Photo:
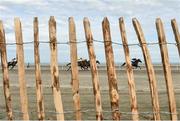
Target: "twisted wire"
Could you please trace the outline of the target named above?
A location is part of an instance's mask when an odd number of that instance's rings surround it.
[[[180,43],[167,42],[165,43],[154,42],[150,43],[135,43],[125,44],[118,42],[110,41],[106,41],[98,40],[94,39],[93,42],[100,43],[110,42],[115,45],[126,46],[135,46],[150,45],[174,45],[176,46],[180,44]],[[60,42],[46,41],[39,41],[38,44],[45,44],[50,43],[48,44],[53,43],[63,45],[70,45],[72,43],[80,44],[82,43],[86,43],[86,40],[81,40],[83,41],[78,41],[74,42],[70,41],[72,42],[69,41],[65,42]],[[0,44],[11,45],[22,45],[33,44],[36,42],[32,41],[27,41],[29,42],[18,43],[14,42],[8,43],[0,43]]]

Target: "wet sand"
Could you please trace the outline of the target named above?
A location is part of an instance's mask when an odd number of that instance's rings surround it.
[[[152,109],[150,92],[148,80],[146,70],[143,65],[141,70],[138,69],[134,70],[134,74],[137,94],[138,105],[138,109],[140,113],[140,119],[144,120],[148,120],[152,118]],[[95,110],[93,91],[91,72],[90,70],[86,71],[79,70],[80,94],[80,98],[82,114],[82,119],[91,120],[95,120],[96,117]],[[59,77],[63,103],[65,114],[65,120],[73,120],[75,119],[73,103],[72,96],[72,91],[70,83],[71,81],[71,71],[66,71],[67,68],[63,66],[59,66],[60,72],[59,70],[60,77]],[[129,96],[128,87],[127,77],[125,69],[118,66],[116,69],[118,84],[119,95],[120,95],[119,105],[121,113],[121,119],[131,120]],[[51,78],[49,66],[42,66],[42,79],[43,89],[45,104],[45,119],[50,120],[56,119],[56,116],[54,106],[52,93],[51,86]],[[168,105],[168,101],[163,71],[161,66],[157,65],[155,68],[160,104],[162,114],[161,115],[162,119],[166,120],[170,119],[168,112],[169,112]],[[32,65],[30,68],[26,68],[26,78],[28,95],[29,105],[29,111],[30,119],[37,119],[36,103],[35,82],[35,75],[34,68]],[[111,109],[109,95],[108,91],[109,87],[108,84],[106,67],[102,65],[99,69],[100,86],[101,92],[102,103],[103,109],[104,119],[111,119]],[[10,84],[12,97],[13,107],[14,119],[22,119],[22,115],[20,106],[19,87],[17,67],[10,71],[9,74]],[[180,120],[180,69],[178,65],[172,65],[172,71],[174,87],[176,98],[176,103],[177,107],[178,117]],[[1,108],[0,113],[0,120],[6,119],[5,107],[3,91],[2,80],[2,72],[0,75],[0,95],[1,99],[0,108]]]

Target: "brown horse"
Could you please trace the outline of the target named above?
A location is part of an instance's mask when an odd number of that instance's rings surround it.
[[[87,61],[87,59],[82,60],[77,62],[79,67],[82,69],[80,70],[88,70],[88,69],[90,66],[90,60]],[[71,69],[71,63],[69,63],[65,66],[69,66],[68,67],[67,71]],[[97,64],[101,64],[100,63],[97,59],[96,62]]]
[[[82,69],[80,70],[86,70],[86,69],[88,65],[88,63],[86,59],[85,60],[79,61],[77,62],[78,66]],[[69,66],[68,67],[67,71],[71,69],[71,63],[69,63],[65,66]]]
[[[86,67],[87,69],[90,68],[90,60],[88,60],[87,63]],[[97,59],[96,62],[97,64],[101,64],[100,63]]]

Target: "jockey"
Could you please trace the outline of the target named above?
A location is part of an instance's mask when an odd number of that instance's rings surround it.
[[[78,58],[77,62],[78,61],[82,61],[82,58]]]
[[[13,58],[11,61],[11,62],[16,61],[16,58]]]
[[[80,58],[76,61],[84,61],[88,59],[86,59]]]

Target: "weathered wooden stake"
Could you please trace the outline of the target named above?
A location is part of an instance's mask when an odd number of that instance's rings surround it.
[[[131,21],[133,21],[134,28],[136,32],[139,42],[140,43],[144,58],[146,66],[146,68],[149,80],[149,84],[151,92],[151,96],[153,108],[153,112],[154,120],[160,120],[160,109],[158,95],[157,84],[155,83],[157,83],[154,69],[152,63],[148,48],[147,49],[146,41],[144,36],[143,31],[140,24],[136,18],[135,18]]]
[[[95,97],[96,111],[96,118],[97,120],[101,120],[103,119],[102,108],[101,96],[100,92],[99,77],[97,67],[96,60],[96,56],[94,51],[93,42],[93,38],[92,33],[90,27],[90,23],[88,19],[89,18],[84,18],[84,26],[85,34],[87,45],[90,61],[91,72],[92,78],[93,88]]]
[[[27,93],[26,84],[25,75],[24,60],[24,54],[23,43],[23,39],[22,32],[21,23],[19,19],[20,18],[16,18],[14,19],[15,25],[15,34],[16,40],[17,46],[16,44],[17,49],[17,53],[18,69],[18,73],[20,88],[20,92],[21,104],[21,108],[23,115],[23,120],[29,120],[28,107],[28,100]]]
[[[42,84],[41,75],[40,59],[39,52],[39,32],[38,23],[38,19],[36,16],[34,19],[34,54],[35,64],[35,68],[36,84],[36,91],[37,101],[37,105],[38,119],[40,120],[44,120],[45,115],[44,111],[44,107],[43,92]]]
[[[180,57],[180,33],[179,32],[177,23],[175,19],[172,19],[171,22],[172,27],[174,34],[177,45],[178,50],[179,54]]]
[[[57,115],[57,120],[64,120],[64,114],[62,102],[60,87],[59,80],[59,71],[58,67],[57,52],[57,47],[56,30],[56,22],[53,15],[52,17],[51,15],[49,22],[49,36],[50,42],[51,58],[51,72],[52,88],[54,98],[54,102]]]
[[[164,73],[166,84],[167,90],[169,101],[169,107],[171,115],[171,119],[174,121],[177,120],[176,104],[174,92],[173,81],[171,72],[171,68],[170,66],[168,52],[167,48],[167,44],[164,30],[163,25],[163,24],[160,18],[157,18],[156,21],[157,34],[158,34],[159,43],[161,54],[164,71]]]
[[[134,80],[134,76],[132,67],[131,62],[129,49],[127,39],[125,28],[125,26],[124,21],[122,16],[119,20],[119,24],[122,41],[125,55],[126,61],[126,68],[128,79],[129,91],[130,97],[131,107],[132,115],[132,119],[135,121],[139,120],[138,108],[137,103],[135,84]]]
[[[1,62],[2,69],[3,79],[3,87],[5,99],[6,107],[6,109],[8,120],[12,120],[13,119],[12,108],[11,95],[10,91],[9,76],[8,70],[7,59],[6,45],[5,34],[2,21],[0,21],[0,46]]]
[[[107,71],[109,86],[109,91],[111,103],[112,115],[113,120],[120,120],[119,103],[119,98],[117,82],[117,78],[115,69],[114,58],[112,44],[110,31],[110,27],[109,22],[107,18],[108,17],[105,17],[102,23],[103,30],[103,34],[105,50],[106,59]]]
[[[73,95],[73,99],[76,113],[76,120],[81,120],[81,113],[80,102],[79,87],[79,81],[78,72],[77,57],[77,49],[76,36],[76,32],[75,25],[73,17],[70,17],[69,20],[69,35],[70,47],[71,63],[71,82]]]

